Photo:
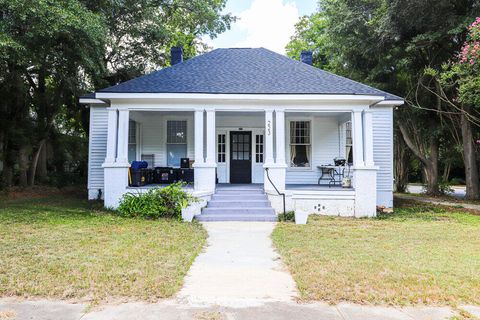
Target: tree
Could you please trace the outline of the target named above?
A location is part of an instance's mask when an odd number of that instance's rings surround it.
[[[445,109],[444,102],[436,96],[440,89],[433,79],[424,72],[426,67],[439,67],[461,48],[461,40],[465,35],[463,29],[467,20],[478,10],[479,0],[436,1],[430,0],[415,1],[407,0],[320,0],[321,12],[309,17],[307,22],[297,24],[297,32],[289,45],[291,54],[304,49],[317,48],[329,62],[323,64],[332,71],[405,97],[407,103],[396,112],[395,123],[399,128],[405,142],[412,152],[422,163],[426,171],[427,192],[431,194],[439,194],[439,156],[442,144],[451,124],[445,121],[441,111]],[[309,23],[315,24],[319,30],[316,37],[301,28]],[[317,15],[322,17],[319,23]]]
[[[480,199],[479,165],[477,140],[480,126],[480,24],[480,17],[477,17],[473,23],[468,27],[468,34],[466,39],[459,54],[453,57],[451,61],[444,64],[440,71],[430,68],[425,71],[436,79],[443,88],[439,94],[439,98],[443,99],[450,110],[449,114],[460,126],[460,133],[463,146],[463,156],[466,180],[466,199]]]
[[[0,137],[1,159],[4,164],[3,176],[7,185],[13,184],[15,164],[19,164],[19,177],[21,185],[34,184],[39,160],[44,158],[46,146],[68,140],[60,138],[66,126],[73,127],[84,139],[88,129],[88,110],[78,103],[79,96],[86,92],[118,83],[168,64],[169,47],[183,44],[187,58],[206,48],[199,39],[206,34],[213,37],[227,29],[235,18],[228,14],[224,15],[219,12],[224,8],[226,0],[76,0],[0,0],[0,93],[2,97],[0,104]],[[63,150],[58,146],[51,146],[56,150]],[[80,124],[71,126],[71,120]],[[57,163],[56,168],[62,167]]]

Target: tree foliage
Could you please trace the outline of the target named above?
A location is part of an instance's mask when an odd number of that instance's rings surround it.
[[[450,146],[461,143],[451,118],[445,116],[451,110],[439,96],[441,88],[432,76],[425,72],[425,68],[441,69],[442,65],[459,51],[466,36],[465,27],[479,14],[480,4],[478,0],[342,0],[319,0],[320,11],[303,19],[297,24],[297,32],[287,47],[287,52],[292,58],[302,50],[313,50],[325,58],[314,61],[316,65],[404,97],[407,103],[397,111],[395,119],[405,142],[418,159],[422,162],[428,186],[428,192],[434,194],[439,193],[439,165],[445,154],[459,150]],[[471,88],[466,88],[466,92],[472,92]]]
[[[170,46],[183,45],[187,58],[206,48],[199,38],[203,35],[215,36],[229,28],[234,16],[220,14],[226,0],[0,0],[0,160],[3,164],[3,181],[8,185],[17,182],[22,185],[33,184],[37,173],[37,165],[40,160],[42,169],[48,165],[42,162],[48,152],[67,152],[68,148],[53,145],[71,140],[60,137],[65,135],[83,137],[84,143],[88,128],[88,111],[78,103],[79,96],[87,92],[123,81],[160,67],[167,66]],[[55,164],[54,159],[66,158],[55,154],[49,166],[51,170],[63,170],[61,164]]]

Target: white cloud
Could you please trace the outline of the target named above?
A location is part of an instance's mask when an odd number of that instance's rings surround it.
[[[299,18],[299,12],[295,2],[287,2],[284,4],[282,0],[253,0],[249,8],[243,11],[234,13],[239,19],[232,27],[232,29],[223,34],[209,43],[215,47],[221,46],[238,47],[264,47],[282,54],[285,53],[285,47],[294,33],[294,26]]]

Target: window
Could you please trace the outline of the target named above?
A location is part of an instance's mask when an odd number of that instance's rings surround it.
[[[226,159],[226,135],[224,134],[219,134],[217,144],[218,142],[217,151],[217,162],[220,163],[225,163]]]
[[[136,160],[137,148],[137,131],[136,133],[137,126],[135,121],[130,120],[129,122],[128,141],[128,160],[131,164],[131,162]]]
[[[290,167],[310,167],[311,140],[311,134],[310,121],[290,121]]]
[[[256,146],[255,153],[256,163],[263,163],[264,153],[264,135],[256,135]]]
[[[167,165],[174,167],[180,167],[180,158],[185,158],[187,153],[187,121],[167,121]]]
[[[351,121],[349,121],[345,123],[345,139],[346,137],[345,144],[345,149],[346,147],[345,154],[345,158],[347,161],[347,163],[351,164],[353,163],[353,159],[352,144],[353,146],[352,137],[352,125]]]

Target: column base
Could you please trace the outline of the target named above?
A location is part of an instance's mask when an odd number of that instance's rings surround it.
[[[104,167],[104,207],[109,208],[115,209],[119,207],[118,206],[122,197],[125,193],[128,185],[128,172],[129,164],[108,163],[104,163],[102,166]]]
[[[194,171],[194,191],[205,191],[213,193],[215,192],[216,184],[216,167],[217,167],[216,163],[193,163]]]
[[[376,180],[378,167],[374,166],[365,166],[363,167],[356,167],[353,174],[355,193],[355,217],[375,217],[376,215],[377,185]]]
[[[285,187],[286,171],[287,165],[285,164],[265,163],[263,167],[268,170],[268,176],[266,170],[264,170],[264,190],[268,193],[272,193],[276,194],[277,192],[274,187],[276,187],[280,193],[285,191]],[[271,180],[274,185],[269,181]],[[270,180],[267,178],[270,177]]]

